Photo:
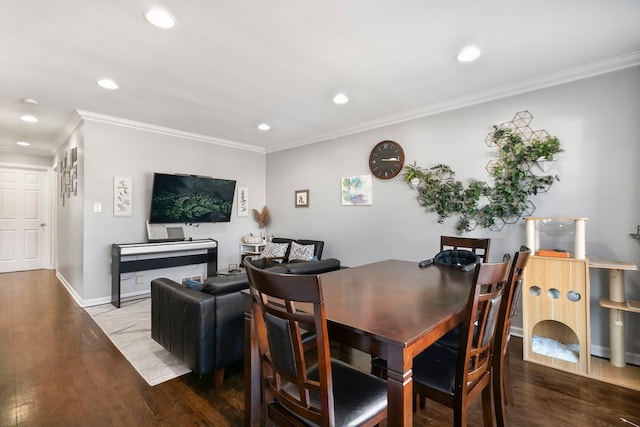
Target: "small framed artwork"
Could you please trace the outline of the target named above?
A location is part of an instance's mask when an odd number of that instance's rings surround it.
[[[237,215],[240,217],[244,217],[248,216],[248,187],[239,187],[237,196],[238,200],[237,207]]]
[[[344,177],[342,178],[341,182],[342,206],[357,206],[372,205],[372,175],[358,175],[360,176]]]
[[[295,207],[308,207],[309,205],[309,190],[296,190],[295,193]]]
[[[126,177],[114,177],[114,216],[132,216],[132,178]]]

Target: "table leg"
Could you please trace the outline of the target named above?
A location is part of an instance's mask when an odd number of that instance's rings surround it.
[[[624,327],[625,315],[624,311],[616,309],[610,309],[610,363],[615,367],[626,367],[625,352],[625,329]],[[625,303],[624,286],[624,270],[618,269],[613,269],[609,271],[609,299],[614,302]]]
[[[412,426],[413,422],[413,393],[412,370],[412,357],[407,358],[401,349],[395,352],[394,349],[389,349],[387,364],[388,412],[387,425],[392,426]]]

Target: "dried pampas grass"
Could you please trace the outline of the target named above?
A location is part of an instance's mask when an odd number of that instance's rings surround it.
[[[252,209],[252,213],[254,220],[258,223],[259,227],[260,228],[264,228],[269,225],[271,220],[270,215],[269,209],[265,205],[262,209],[262,211],[258,211],[257,209]]]

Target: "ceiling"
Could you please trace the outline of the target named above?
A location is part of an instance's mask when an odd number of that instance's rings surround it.
[[[433,1],[429,0],[328,0],[216,1],[194,0],[2,0],[0,10],[0,150],[53,155],[63,131],[77,110],[150,124],[241,145],[247,144],[268,152],[330,138],[495,97],[615,69],[640,64],[640,0],[484,0]],[[146,23],[142,13],[154,6],[164,7],[178,22],[173,29],[163,30]],[[471,63],[456,62],[455,55],[465,45],[476,45],[483,51],[479,59]],[[119,84],[119,90],[104,90],[95,81],[108,76]],[[346,93],[351,101],[338,106],[330,100],[338,92]],[[36,124],[22,122],[18,117],[29,112],[41,120]],[[256,128],[262,121],[272,125],[267,133]],[[18,139],[32,143],[27,149],[15,145]],[[25,97],[39,101],[37,105],[22,102]]]

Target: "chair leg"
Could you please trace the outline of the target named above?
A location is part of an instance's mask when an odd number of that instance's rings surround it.
[[[514,402],[510,370],[509,354],[507,350],[504,362],[503,367],[504,365],[503,376],[503,388],[504,392],[503,394],[506,404],[513,406]]]
[[[493,402],[496,420],[498,427],[503,427],[506,425],[505,386],[505,380],[504,376],[505,372],[504,367],[504,360],[498,366],[493,368],[492,377]]]
[[[414,413],[416,413],[418,408],[419,407],[423,411],[426,407],[426,403],[427,397],[422,394],[415,392],[414,391],[412,402],[412,408]]]
[[[493,427],[493,414],[492,401],[491,384],[489,384],[483,389],[481,398],[482,400],[482,407],[484,426],[487,427]],[[466,412],[466,410],[462,412]]]
[[[214,371],[213,374],[213,386],[214,388],[219,387],[223,384],[224,374],[224,368],[220,368],[220,369]]]
[[[461,407],[457,409],[454,408],[454,424],[453,422],[454,427],[467,427],[467,408]]]

